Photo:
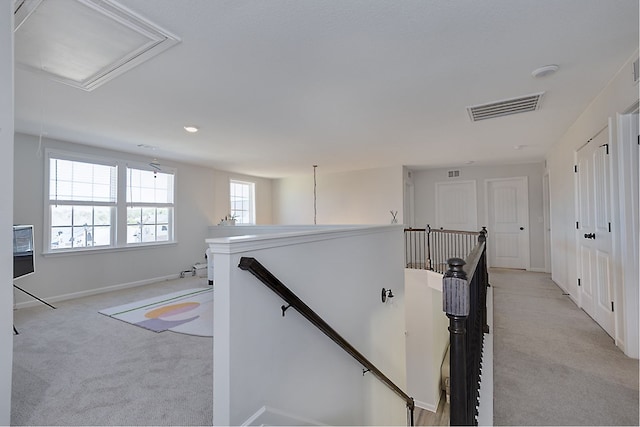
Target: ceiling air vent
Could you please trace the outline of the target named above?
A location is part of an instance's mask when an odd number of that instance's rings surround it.
[[[472,121],[478,121],[488,119],[537,110],[540,106],[541,99],[544,93],[533,94],[515,98],[497,101],[485,104],[467,107],[467,110]]]

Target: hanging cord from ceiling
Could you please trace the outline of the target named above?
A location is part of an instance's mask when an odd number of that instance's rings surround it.
[[[313,165],[314,181],[314,225],[317,224],[317,183],[316,172],[318,165]]]
[[[38,47],[38,54],[40,69],[43,72],[38,76],[39,82],[39,118],[39,137],[38,148],[36,152],[37,157],[42,157],[42,139],[43,135],[44,107],[44,84],[45,76],[44,72],[45,70],[42,62],[42,58],[41,47]]]

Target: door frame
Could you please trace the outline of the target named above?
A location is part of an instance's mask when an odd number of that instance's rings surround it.
[[[551,210],[550,203],[550,182],[549,171],[545,170],[543,177],[543,216],[544,238],[544,273],[551,273],[551,236],[550,238],[551,231],[550,214]]]
[[[527,203],[525,227],[526,241],[524,257],[525,258],[524,269],[528,271],[531,267],[530,242],[529,193],[528,182],[528,176],[520,176],[516,177],[498,178],[484,179],[484,194],[485,216],[487,227],[488,235],[487,237],[489,246],[493,247],[493,251],[487,248],[487,261],[489,266],[492,266],[492,254],[495,253],[495,247],[491,246],[494,244],[493,233],[490,220],[489,191],[490,183],[504,181],[515,181],[515,180],[523,182],[527,191]]]
[[[639,108],[637,103],[624,113],[616,115],[617,134],[616,149],[613,153],[618,157],[611,160],[618,170],[618,188],[613,190],[618,199],[618,215],[615,219],[619,220],[620,226],[613,229],[619,239],[619,245],[614,246],[616,260],[629,260],[638,259],[639,244],[638,203],[638,189],[640,185],[638,181],[638,165],[640,161],[640,151],[636,143],[638,128],[637,116]],[[616,344],[624,351],[627,356],[637,359],[640,355],[639,314],[639,287],[638,283],[639,272],[637,266],[627,262],[620,262],[620,277],[621,287],[615,286],[614,298],[615,304],[624,305],[623,317],[619,317],[616,312]],[[621,332],[617,327],[621,322],[624,326]]]
[[[408,179],[404,179],[403,204],[403,223],[406,227],[410,227],[410,228],[415,226],[415,186],[413,182]]]

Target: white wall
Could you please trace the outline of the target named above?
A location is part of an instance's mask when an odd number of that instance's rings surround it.
[[[24,224],[34,224],[36,241],[36,273],[19,280],[20,286],[41,297],[52,301],[91,294],[103,290],[142,284],[164,278],[173,277],[197,262],[204,262],[205,242],[209,226],[218,222],[229,210],[229,174],[211,169],[160,159],[161,164],[176,168],[176,244],[123,250],[110,250],[91,253],[61,254],[43,256],[44,190],[44,156],[38,154],[38,137],[16,133],[15,152],[15,193],[14,222]],[[146,162],[148,158],[135,155],[43,138],[43,146],[73,152]],[[257,189],[264,190],[270,198],[269,180],[258,180],[260,185]],[[260,198],[259,211],[270,212],[270,203],[263,203]],[[31,303],[30,298],[17,292],[16,301]],[[248,180],[252,177],[241,177]]]
[[[397,211],[398,222],[403,223],[403,168],[399,167],[372,169],[330,174],[323,174],[321,167],[317,168],[317,224],[390,224],[392,219],[390,211]],[[274,224],[314,224],[314,190],[313,173],[309,175],[279,179],[273,181],[273,216]]]
[[[455,168],[420,170],[415,170],[412,174],[415,187],[415,221],[416,227],[424,228],[427,224],[436,225],[436,209],[435,205],[436,195],[435,184],[439,182],[453,182],[457,180],[465,181],[476,180],[478,226],[487,226],[485,191],[485,179],[519,177],[524,176],[528,177],[530,247],[530,269],[543,272],[545,268],[544,249],[543,197],[543,180],[544,166],[541,162],[537,163],[491,166],[477,166],[455,167],[461,172],[458,178],[448,178],[448,171]]]
[[[404,425],[406,421],[405,403],[370,374],[362,376],[362,366],[292,308],[283,319],[280,308],[284,301],[249,273],[238,268],[240,256],[254,257],[268,269],[395,383],[405,390],[404,282],[402,252],[402,226],[384,226],[329,229],[265,236],[252,236],[210,240],[214,258],[216,297],[214,301],[214,425],[238,425],[265,405],[299,417],[311,419],[330,425]],[[392,289],[395,297],[385,304],[380,301],[382,287]]]
[[[443,275],[428,270],[412,269],[405,269],[405,284],[407,343],[406,351],[407,359],[407,387],[409,394],[416,400],[416,406],[436,412],[440,396],[441,365],[449,342],[448,319],[443,310],[442,299],[442,281]]]
[[[12,256],[13,193],[14,96],[13,81],[13,2],[0,2],[0,93],[0,149],[2,153],[0,157],[0,192],[3,196],[0,206],[0,241],[4,243],[0,247],[0,385],[0,425],[10,425],[12,369],[13,341],[11,324],[13,319]]]
[[[577,256],[575,226],[576,218],[574,180],[575,151],[611,122],[610,131],[610,149],[614,158],[618,153],[615,113],[622,113],[638,101],[638,87],[632,82],[632,62],[639,57],[637,50],[623,66],[619,72],[578,118],[559,141],[552,147],[547,156],[550,184],[552,279],[576,300],[578,295],[577,278]],[[619,308],[616,313],[616,341],[623,349],[625,335],[623,314],[621,309],[624,305],[624,301],[617,300],[615,306]],[[615,269],[619,271],[614,278],[616,285],[616,295],[620,296],[624,294],[618,265]],[[619,228],[619,224],[612,223],[613,241],[620,241],[617,236],[627,231]],[[614,216],[618,215],[619,207],[614,205]],[[618,260],[618,262],[637,262],[639,260]],[[626,203],[623,199],[618,203]]]

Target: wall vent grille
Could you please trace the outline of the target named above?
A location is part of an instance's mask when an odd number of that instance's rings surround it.
[[[460,171],[458,170],[451,170],[453,171],[448,171],[448,177],[452,178],[453,177],[459,177]]]
[[[533,94],[479,105],[466,107],[472,121],[477,121],[500,117],[515,114],[539,110],[542,97],[544,92]]]

